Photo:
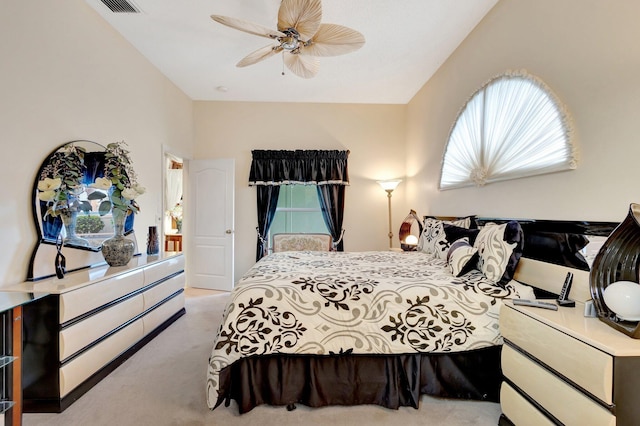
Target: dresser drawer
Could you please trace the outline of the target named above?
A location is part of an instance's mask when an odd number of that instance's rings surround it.
[[[185,274],[181,273],[145,291],[143,295],[144,299],[144,310],[147,310],[167,297],[184,287],[185,281]]]
[[[144,275],[142,270],[136,270],[129,273],[122,274],[60,295],[60,311],[59,315],[61,324],[128,294],[141,288],[144,282]]]
[[[143,337],[143,326],[142,319],[139,319],[125,327],[63,366],[60,370],[60,396],[63,397],[88,378],[133,345]]]
[[[143,312],[143,298],[142,293],[117,304],[65,329],[60,332],[59,339],[60,360],[63,360],[135,317]]]
[[[149,285],[165,278],[168,276],[178,272],[184,271],[185,261],[183,254],[149,266],[144,270],[144,285]]]
[[[568,425],[612,426],[616,424],[616,419],[610,411],[598,404],[579,391],[536,363],[510,347],[505,345],[502,351],[502,366],[503,374],[562,423]]]
[[[612,379],[613,375],[613,357],[603,352],[509,307],[503,306],[500,313],[500,327],[503,337],[577,384],[607,404],[613,405]]]
[[[171,316],[182,309],[184,306],[184,292],[177,295],[160,306],[147,313],[143,318],[144,330],[144,334],[145,336],[151,332]]]
[[[555,424],[543,414],[510,386],[503,382],[501,386],[500,395],[500,403],[503,414],[507,416],[509,420],[518,426],[552,426]]]

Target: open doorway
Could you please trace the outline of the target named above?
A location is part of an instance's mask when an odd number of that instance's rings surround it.
[[[182,252],[184,243],[182,230],[183,228],[183,184],[184,174],[183,170],[184,163],[182,159],[165,152],[165,177],[165,198],[163,227],[164,243],[164,250],[171,252]]]

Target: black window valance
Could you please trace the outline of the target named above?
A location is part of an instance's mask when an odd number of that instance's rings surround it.
[[[349,185],[347,162],[349,151],[325,150],[253,150],[249,181],[249,186],[299,184],[332,185]]]

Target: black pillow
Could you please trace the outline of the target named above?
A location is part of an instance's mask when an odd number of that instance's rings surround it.
[[[588,238],[583,234],[564,233],[542,232],[531,231],[525,228],[524,233],[525,237],[523,255],[528,258],[588,271],[590,268],[588,263],[584,257],[579,251],[589,243]]]
[[[515,221],[509,221],[505,229],[504,240],[510,243],[516,243],[504,274],[499,284],[506,284],[512,279],[519,260],[523,254],[525,243],[525,237],[524,232],[519,222]]]
[[[445,223],[444,222],[443,226],[445,234],[447,240],[450,244],[462,238],[466,237],[469,239],[469,243],[473,246],[475,242],[477,236],[480,231],[477,229],[468,229]]]

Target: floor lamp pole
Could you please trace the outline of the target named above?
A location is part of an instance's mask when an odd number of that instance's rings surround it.
[[[392,190],[386,190],[388,198],[388,211],[389,231],[388,235],[389,239],[389,247],[391,250],[392,246],[392,240],[393,236],[392,229],[392,211],[391,204]]]
[[[392,227],[392,216],[391,199],[393,190],[397,187],[401,180],[397,180],[379,181],[376,182],[387,192],[388,202],[388,211],[389,231],[388,235],[389,239],[389,248],[392,249],[393,247],[392,240],[393,236]]]

